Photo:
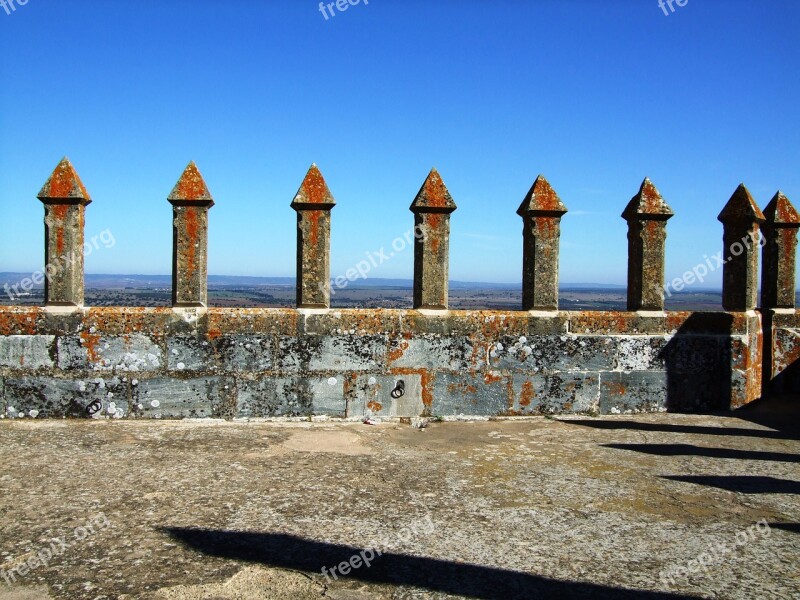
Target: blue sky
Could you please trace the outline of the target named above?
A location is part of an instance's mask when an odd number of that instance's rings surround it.
[[[652,179],[677,214],[668,225],[667,276],[676,277],[723,247],[717,215],[740,181],[746,184],[762,208],[779,188],[800,205],[800,36],[800,4],[795,0],[690,1],[666,17],[655,0],[486,0],[369,0],[325,19],[312,0],[168,0],[153,2],[30,0],[10,14],[0,13],[0,271],[32,272],[43,263],[43,209],[35,194],[63,155],[69,156],[94,200],[87,210],[87,237],[110,228],[117,244],[87,256],[87,273],[169,274],[171,266],[171,208],[166,198],[189,159],[196,161],[217,203],[211,210],[209,272],[216,275],[294,276],[295,215],[289,205],[310,163],[319,165],[339,205],[333,210],[332,275],[339,274],[414,226],[408,207],[431,167],[437,167],[459,207],[452,217],[451,279],[514,282],[521,280],[521,219],[514,212],[539,172],[545,174],[570,211],[562,221],[561,281],[625,283],[627,254],[626,225],[619,215],[646,175]],[[414,253],[407,249],[371,273],[376,277],[412,277]],[[718,286],[722,273],[715,273],[708,282]]]

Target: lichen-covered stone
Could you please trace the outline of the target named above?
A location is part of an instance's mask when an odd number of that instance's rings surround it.
[[[462,415],[487,416],[507,414],[509,410],[509,404],[508,383],[506,377],[493,377],[487,378],[480,374],[464,374],[438,373],[433,379],[432,404],[429,408],[429,414],[436,416],[457,416]]]
[[[85,208],[92,200],[68,158],[64,157],[55,169],[37,196],[45,206],[45,270],[48,276],[44,280],[45,303],[49,306],[61,306],[82,307],[84,302],[84,238]]]
[[[667,407],[667,373],[663,371],[634,371],[630,372],[613,372],[601,374],[599,412],[603,414],[624,414],[665,411]]]
[[[390,343],[388,355],[388,367],[393,368],[406,368],[440,370],[460,371],[469,367],[473,352],[472,342],[467,338],[430,335],[425,335],[406,339],[393,339]]]
[[[88,332],[81,335],[82,346],[85,352],[85,360],[87,368],[99,371],[132,372],[140,372],[157,371],[165,367],[165,362],[162,349],[155,339],[143,334],[135,334],[120,336],[107,336]]]
[[[666,366],[666,348],[672,336],[632,336],[619,338],[616,344],[616,359],[615,370],[629,371],[665,370]]]
[[[159,377],[151,379],[139,379],[132,389],[131,411],[133,416],[152,418],[181,418],[232,417],[235,394],[235,385],[232,378],[222,377],[207,377],[184,379]]]
[[[52,354],[55,337],[51,335],[14,335],[0,337],[0,367],[7,367],[13,369],[35,370],[52,368],[54,364]]]
[[[120,418],[129,416],[128,393],[128,380],[118,376],[65,379],[50,377],[5,377],[3,393],[6,405],[4,414],[9,418],[13,418],[104,417]]]
[[[167,199],[173,206],[173,279],[172,302],[175,307],[202,307],[207,305],[207,256],[208,234],[208,211],[215,203],[195,163],[192,160],[186,168]]]
[[[422,186],[410,208],[415,216],[414,239],[414,283],[413,306],[418,309],[448,309],[450,215],[457,207],[438,172],[432,169]]]
[[[279,377],[254,380],[239,380],[237,386],[238,390],[237,394],[236,413],[237,418],[255,418],[311,416],[311,414],[344,417],[346,412],[346,403],[344,397],[344,377],[321,377],[311,378],[293,377],[289,378]]]
[[[550,372],[589,371],[614,370],[616,359],[616,338],[604,336],[585,336],[563,335],[561,336],[537,336],[529,338],[525,335],[518,338],[503,337],[488,353],[492,368],[506,369],[531,373]]]
[[[546,179],[540,174],[516,212],[523,218],[523,259],[522,310],[558,310],[558,299],[560,222],[567,209]]]
[[[215,358],[212,345],[204,336],[186,335],[170,336],[166,339],[167,367],[170,371],[211,371],[216,369]]]
[[[291,338],[283,337],[279,340],[279,353],[278,368],[288,371],[358,371],[379,369],[385,360],[387,341],[386,336],[377,335],[373,336],[342,335],[340,336],[308,336]]]
[[[363,374],[357,376],[349,387],[348,393],[347,412],[348,417],[372,416],[379,417],[415,417],[422,416],[425,410],[423,400],[421,375],[417,374],[400,374],[391,376]]]
[[[600,375],[596,373],[555,373],[548,375],[528,375],[516,374],[513,378],[513,388],[514,398],[512,414],[541,415],[579,413],[597,413]]]
[[[273,366],[273,337],[258,335],[234,335],[232,336],[222,336],[213,341],[213,345],[218,357],[219,368],[226,372],[266,371]]]

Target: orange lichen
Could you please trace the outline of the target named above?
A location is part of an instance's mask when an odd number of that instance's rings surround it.
[[[485,384],[489,385],[490,384],[499,382],[503,380],[503,376],[492,373],[486,373],[484,376],[484,380]]]
[[[402,341],[398,348],[389,351],[387,355],[388,361],[390,364],[402,358],[409,345],[408,341]]]
[[[199,228],[197,212],[195,208],[184,208],[184,217],[186,237],[185,245],[186,273],[186,277],[192,279],[195,269],[196,244],[198,241],[198,232]]]
[[[62,199],[78,198],[89,200],[89,194],[69,161],[65,158],[58,164],[38,196],[41,198]]]
[[[525,407],[529,406],[532,402],[533,398],[535,397],[535,393],[532,381],[525,381],[522,386],[520,397],[520,406]]]
[[[192,162],[187,166],[177,184],[170,197],[174,199],[178,199],[187,201],[210,200],[210,193],[196,165]]]
[[[101,338],[99,334],[94,334],[84,331],[79,334],[83,344],[87,351],[87,356],[90,362],[99,362],[99,354],[97,348]]]
[[[324,204],[330,202],[330,193],[326,183],[320,171],[316,166],[312,166],[308,172],[302,184],[301,189],[304,193],[306,202],[312,204]]]

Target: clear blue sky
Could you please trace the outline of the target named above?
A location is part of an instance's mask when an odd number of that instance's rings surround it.
[[[325,20],[314,0],[168,0],[148,2],[30,0],[11,14],[0,13],[0,271],[33,271],[43,263],[43,209],[35,194],[63,155],[69,156],[95,201],[87,208],[87,236],[110,228],[118,244],[87,257],[86,273],[169,274],[171,266],[171,207],[165,199],[190,158],[196,161],[217,203],[211,210],[209,269],[211,274],[294,276],[295,215],[289,205],[310,163],[318,163],[339,205],[333,210],[332,275],[340,274],[372,251],[388,246],[414,224],[409,206],[430,168],[437,166],[459,207],[452,217],[451,279],[514,282],[521,280],[521,220],[514,212],[537,175],[543,172],[571,211],[562,220],[561,282],[626,282],[626,225],[619,215],[646,175],[652,179],[677,214],[669,223],[667,274],[673,278],[723,247],[717,215],[740,181],[746,183],[762,209],[778,188],[800,205],[800,3],[795,0],[692,0],[666,17],[655,0],[369,0]],[[372,273],[377,277],[412,277],[413,252],[406,250]]]

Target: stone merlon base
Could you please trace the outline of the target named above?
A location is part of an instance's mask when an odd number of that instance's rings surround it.
[[[5,418],[83,417],[168,418],[193,417],[252,418],[324,415],[335,417],[498,416],[575,413],[600,414],[659,411],[695,412],[733,409],[761,396],[762,348],[762,315],[755,313],[668,313],[650,316],[625,312],[558,312],[546,317],[525,312],[455,311],[427,314],[411,310],[182,309],[88,308],[70,312],[24,307],[0,307],[0,414]],[[798,313],[769,316],[782,324],[775,334],[783,363],[800,352]]]

